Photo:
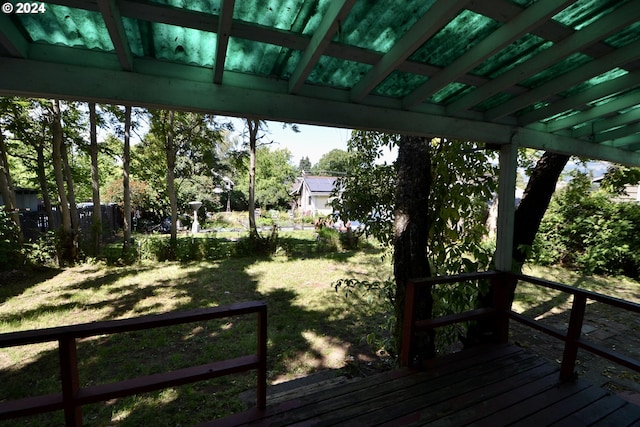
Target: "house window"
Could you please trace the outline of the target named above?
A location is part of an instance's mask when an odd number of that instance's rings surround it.
[[[308,205],[311,205],[312,203],[312,198],[310,195],[308,198]]]

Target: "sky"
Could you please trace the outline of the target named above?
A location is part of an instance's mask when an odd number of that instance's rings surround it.
[[[308,157],[312,165],[316,164],[323,155],[334,149],[347,150],[347,142],[351,135],[351,129],[316,126],[301,124],[296,126],[301,130],[297,133],[292,131],[290,127],[284,128],[281,122],[267,121],[268,131],[268,138],[274,141],[274,148],[287,148],[292,154],[291,163],[297,166],[303,157]],[[241,133],[244,126],[242,119],[232,119],[237,133]],[[381,161],[392,162],[395,158],[395,152],[386,152]]]

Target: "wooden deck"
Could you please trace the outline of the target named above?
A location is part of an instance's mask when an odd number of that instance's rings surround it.
[[[640,425],[640,408],[581,380],[559,383],[559,368],[520,348],[510,345],[502,345],[466,351],[440,360],[436,365],[424,371],[401,369],[365,378],[283,402],[267,405],[266,411],[255,409],[204,425],[229,426],[243,425],[260,426],[333,426],[337,425],[360,426],[382,425],[387,426],[459,426],[471,424],[475,426],[497,426],[510,425],[539,427],[548,425],[569,426],[623,426]]]

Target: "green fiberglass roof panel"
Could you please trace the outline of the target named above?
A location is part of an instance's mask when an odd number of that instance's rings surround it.
[[[395,44],[431,7],[436,2],[432,0],[405,0],[401,2],[393,0],[361,0],[356,2],[350,13],[341,24],[335,38],[338,42],[382,53],[388,52]]]
[[[193,11],[206,13],[211,14],[219,14],[221,9],[221,0],[150,0],[150,2],[155,3],[162,5],[166,5],[171,7]]]
[[[640,144],[637,130],[640,83],[640,0],[228,0],[52,0],[42,12],[27,14],[14,11],[17,1],[8,0],[0,20],[0,94],[61,98],[171,108],[286,121],[480,140],[504,145],[516,140],[523,146],[640,164]]]
[[[99,13],[81,9],[75,9],[64,6],[48,4],[44,13],[19,14],[17,17],[33,41],[43,43],[106,51],[113,51],[114,47],[102,17]]]
[[[158,59],[187,64],[209,67],[213,66],[214,58],[213,54],[216,42],[216,36],[214,33],[164,24],[156,23],[151,23],[150,29],[145,38],[147,42],[145,51],[146,55],[153,55]]]

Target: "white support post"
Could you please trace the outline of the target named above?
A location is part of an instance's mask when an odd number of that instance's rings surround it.
[[[497,234],[495,264],[495,268],[499,271],[512,271],[512,250],[514,230],[515,194],[515,189],[517,169],[518,144],[515,137],[510,144],[501,145],[499,165],[500,169],[499,174]]]

